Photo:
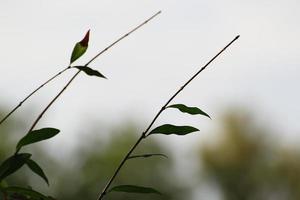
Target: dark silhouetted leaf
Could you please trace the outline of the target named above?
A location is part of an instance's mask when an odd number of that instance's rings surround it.
[[[58,134],[60,132],[58,129],[52,128],[42,128],[44,129],[35,130],[30,132],[21,139],[18,143],[16,148],[17,148],[18,151],[21,147],[44,140],[51,138]]]
[[[99,72],[100,71],[94,70],[86,66],[74,66],[74,68],[76,68],[85,72],[87,75],[100,77],[103,78],[107,79],[106,78],[106,77]]]
[[[10,157],[3,162],[0,166],[0,182],[5,178],[11,174],[15,172],[19,169],[30,159],[31,155],[32,154],[24,153],[19,153],[21,154],[16,154]]]
[[[181,135],[185,135],[193,132],[200,131],[197,128],[189,126],[177,126],[169,124],[165,124],[165,125],[160,126],[152,130],[149,134],[163,134],[168,135],[172,134]]]
[[[200,109],[196,107],[189,107],[183,104],[173,104],[175,105],[171,105],[166,108],[176,108],[182,112],[187,113],[192,115],[196,115],[198,114],[206,116],[209,118],[211,117],[206,113]]]
[[[25,188],[13,186],[11,187],[7,187],[3,189],[4,192],[10,196],[17,194],[22,196],[27,197],[29,197],[30,200],[53,200],[53,198],[52,197],[48,197],[34,190],[27,188]],[[27,199],[29,198],[25,198]]]
[[[141,158],[146,158],[156,156],[165,157],[163,158],[168,158],[166,155],[162,154],[144,154],[140,155],[135,155],[128,157],[128,159]]]
[[[133,185],[118,185],[120,186],[116,186],[112,188],[109,192],[119,192],[136,193],[148,193],[161,194],[160,192],[152,188],[146,187],[137,186]]]
[[[42,178],[43,178],[45,182],[49,185],[48,179],[45,174],[41,167],[34,161],[32,159],[28,159],[26,163],[27,165],[31,170]]]
[[[85,36],[80,42],[76,43],[75,47],[73,49],[70,61],[70,65],[71,64],[76,60],[82,56],[86,51],[88,47],[89,37],[90,30],[89,29]]]

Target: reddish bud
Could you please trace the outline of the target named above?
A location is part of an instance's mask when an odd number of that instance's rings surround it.
[[[88,47],[89,37],[90,30],[88,30],[88,31],[83,39],[79,42],[81,46],[86,47]]]

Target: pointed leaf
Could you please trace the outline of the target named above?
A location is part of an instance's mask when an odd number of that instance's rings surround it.
[[[27,165],[31,170],[42,178],[44,179],[44,180],[48,185],[49,187],[49,182],[47,177],[42,169],[36,162],[31,159],[28,159],[26,163]]]
[[[206,116],[209,118],[211,117],[206,113],[200,109],[196,107],[189,107],[183,104],[173,104],[175,105],[171,105],[166,108],[176,108],[182,112],[187,113],[192,115],[196,115],[198,114]]]
[[[71,64],[79,58],[86,52],[87,48],[88,47],[83,47],[80,43],[76,43],[76,44],[73,50],[71,57],[70,64]]]
[[[16,149],[17,147],[17,151],[18,150],[22,147],[26,145],[27,145],[51,138],[58,134],[60,132],[58,129],[52,128],[42,128],[44,129],[35,130],[30,132],[21,139],[18,143]]]
[[[70,65],[71,64],[76,60],[82,56],[86,51],[88,47],[89,37],[90,30],[89,29],[85,36],[80,42],[76,43],[75,47],[73,49],[70,61]]]
[[[76,68],[83,71],[88,75],[93,76],[97,76],[102,78],[106,78],[105,79],[107,78],[98,71],[90,68],[86,66],[73,66]]]
[[[25,188],[13,186],[12,187],[8,187],[3,189],[3,191],[9,195],[13,195],[16,194],[21,195],[27,197],[29,197],[30,200],[49,200],[53,199],[52,197],[48,197],[34,190],[27,188]]]
[[[185,135],[194,132],[198,131],[200,130],[196,128],[191,126],[177,126],[169,124],[165,124],[165,125],[160,126],[152,130],[149,134],[163,134],[168,135],[172,134],[181,135]]]
[[[109,192],[119,192],[136,193],[146,193],[161,194],[160,192],[155,189],[147,187],[144,187],[132,185],[118,185],[120,186],[116,186],[112,188]]]
[[[0,166],[0,182],[5,178],[11,174],[12,174],[22,167],[27,161],[31,156],[31,154],[25,153],[21,153],[12,156],[5,160]]]
[[[166,158],[168,158],[166,155],[162,154],[144,154],[140,155],[135,155],[128,157],[128,159],[141,158],[146,158],[154,156],[158,156]]]

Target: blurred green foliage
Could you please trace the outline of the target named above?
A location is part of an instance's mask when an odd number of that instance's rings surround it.
[[[55,195],[61,199],[95,199],[99,193],[111,176],[121,160],[133,144],[137,138],[137,129],[127,124],[121,129],[115,130],[108,134],[112,136],[107,143],[103,143],[100,138],[93,138],[92,141],[87,141],[88,145],[78,148],[74,155],[75,161],[73,170],[60,168],[60,174],[56,177],[51,178],[60,180],[55,185]],[[143,199],[147,200],[154,199],[177,199],[178,193],[173,193],[174,190],[180,191],[176,183],[169,179],[172,175],[172,160],[160,157],[153,157],[149,158],[140,158],[129,160],[117,178],[113,185],[119,185],[128,184],[137,185],[155,188],[165,194],[163,197],[155,194],[144,195],[120,193],[109,193],[107,199]],[[155,141],[151,140],[144,142],[134,154],[149,153],[163,153],[167,151]],[[97,132],[97,129],[91,132]]]
[[[218,135],[217,141],[212,145],[207,145],[200,150],[202,163],[207,179],[213,182],[217,190],[220,190],[225,200],[269,200],[273,199],[280,200],[300,200],[300,151],[293,149],[281,148],[282,144],[278,141],[275,141],[274,134],[269,133],[269,131],[261,127],[250,117],[241,112],[227,115],[223,122],[223,127]]]
[[[48,177],[50,182],[49,188],[41,179],[24,167],[14,175],[10,176],[7,180],[7,185],[29,186],[43,193],[62,200],[96,199],[123,157],[136,140],[139,134],[137,128],[128,124],[124,124],[108,133],[109,137],[101,137],[101,130],[94,128],[88,131],[82,139],[85,142],[80,142],[71,155],[60,162],[53,157],[53,151],[50,156],[45,149],[40,145],[35,145],[28,148],[35,158],[41,165]],[[112,200],[116,199],[135,199],[148,200],[156,199],[177,200],[186,195],[180,185],[180,182],[176,180],[173,170],[172,156],[170,154],[169,158],[159,157],[140,158],[130,159],[122,170],[115,181],[113,185],[118,185],[129,184],[155,188],[164,194],[163,195],[151,194],[144,195],[140,194],[114,193],[109,193],[107,198]],[[12,154],[16,141],[24,135],[20,135],[15,139],[10,137],[10,124],[13,120],[6,121],[6,128],[1,127],[0,135],[1,139],[0,154],[0,162],[9,156]],[[138,154],[155,153],[163,153],[168,154],[168,150],[156,141],[149,138],[135,151],[134,155]],[[60,146],[55,153],[58,155],[65,149]],[[22,133],[21,130],[16,132]]]
[[[200,147],[199,160],[202,166],[199,184],[191,188],[183,186],[174,171],[175,165],[172,152],[161,143],[151,138],[146,139],[134,154],[155,153],[167,154],[169,158],[158,157],[140,158],[129,160],[117,178],[113,185],[131,184],[154,188],[162,192],[164,196],[152,194],[146,195],[119,193],[110,193],[107,199],[114,200],[124,199],[129,200],[139,199],[144,200],[173,200],[192,199],[193,189],[199,188],[204,184],[212,183],[213,191],[220,191],[223,200],[300,200],[300,150],[283,148],[281,142],[268,130],[259,125],[251,118],[239,111],[227,115],[222,122],[222,127],[212,142]],[[21,171],[11,176],[7,180],[8,185],[30,186],[37,190],[55,197],[60,200],[95,199],[101,191],[120,161],[137,138],[140,130],[130,123],[125,123],[113,128],[102,138],[101,129],[95,127],[86,132],[83,138],[84,142],[79,143],[69,157],[65,157],[62,162],[56,158],[40,145],[33,146],[29,148],[35,159],[39,161],[50,181],[50,188],[41,179],[24,167]],[[14,151],[15,144],[22,136],[22,130],[26,130],[21,120],[11,119],[0,128],[0,161],[2,161]],[[57,154],[65,150],[62,146],[57,146]]]

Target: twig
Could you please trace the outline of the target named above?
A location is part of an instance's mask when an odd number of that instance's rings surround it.
[[[71,66],[69,66],[59,72],[49,79],[42,84],[33,91],[27,96],[16,106],[7,114],[2,118],[4,119],[1,119],[0,124],[0,125],[12,114],[20,107],[21,107],[23,103],[27,100],[34,94],[43,87],[50,82],[60,75],[67,70],[71,68]]]
[[[60,75],[67,70],[71,68],[71,66],[68,66],[68,67],[62,70],[52,77],[45,82],[37,88],[27,96],[16,106],[6,115],[5,115],[2,120],[1,118],[0,125],[12,114],[20,107],[21,107],[23,103],[27,100],[34,94],[43,87],[50,82],[56,78]],[[85,66],[87,66],[92,62],[98,57],[109,49],[117,43],[138,29],[142,26],[149,22],[152,19],[162,12],[160,11],[154,15],[143,23],[136,27],[126,34],[124,35],[100,52],[89,61]]]
[[[144,139],[148,136],[147,134],[151,128],[152,126],[160,115],[166,108],[169,104],[185,87],[194,79],[209,65],[221,54],[233,43],[239,38],[239,35],[238,35],[220,51],[206,64],[196,73],[182,86],[176,91],[174,95],[172,95],[170,99],[165,103],[155,116],[149,125],[146,129],[141,135],[136,142],[129,151],[120,163],[119,165],[110,179],[99,196],[97,200],[101,200],[106,195],[107,191],[114,180],[123,166],[130,157],[132,152],[133,152],[143,139]]]
[[[80,72],[80,69],[68,82],[63,88],[51,101],[46,107],[40,114],[34,122],[28,132],[28,133],[32,131],[36,125],[42,117],[44,114],[57,99],[67,88],[72,82]]]
[[[161,14],[161,11],[158,11],[158,12],[149,18],[139,25],[137,26],[133,29],[127,33],[125,34],[110,45],[100,52],[95,56],[88,62],[87,62],[85,66],[89,65],[92,62],[98,57],[113,46],[117,43],[125,38],[146,24],[151,20],[157,16],[157,15]]]
[[[146,24],[151,20],[161,13],[161,11],[158,12],[136,27],[127,33],[122,36],[104,49],[104,50],[101,51],[84,65],[85,66],[87,66],[97,58],[108,50],[116,44],[122,40],[127,37],[134,32]],[[40,120],[44,114],[51,106],[60,96],[67,88],[71,83],[78,75],[81,71],[80,69],[68,82],[63,88],[53,99],[45,108],[40,114],[34,122],[28,132],[31,132]]]

